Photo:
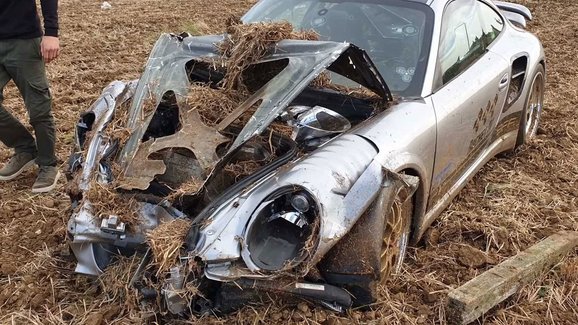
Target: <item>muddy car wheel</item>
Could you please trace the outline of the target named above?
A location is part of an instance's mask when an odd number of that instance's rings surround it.
[[[516,146],[517,147],[527,143],[536,135],[542,113],[545,87],[544,69],[542,65],[539,65],[532,79],[532,83],[526,100],[526,104],[522,113]]]
[[[378,288],[381,283],[401,268],[410,237],[410,226],[413,209],[413,197],[407,198],[402,204],[400,200],[395,200],[391,207],[387,202],[389,198],[385,195],[377,199],[374,203],[360,218],[349,233],[328,253],[319,265],[319,269],[328,283],[345,288],[353,297],[353,305],[357,307],[371,305],[379,296]]]
[[[385,222],[385,226],[381,252],[380,257],[380,281],[385,281],[390,275],[400,273],[406,253],[410,237],[411,223],[413,208],[412,198],[408,198],[402,203],[396,200],[391,209],[391,213]]]

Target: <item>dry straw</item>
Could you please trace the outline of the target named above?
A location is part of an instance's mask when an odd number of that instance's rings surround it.
[[[262,59],[273,50],[274,45],[280,41],[286,39],[309,40],[317,40],[319,35],[312,31],[303,31],[297,32],[293,31],[293,26],[287,22],[256,23],[248,24],[243,24],[238,20],[230,18],[227,23],[227,32],[225,41],[218,46],[224,58],[227,69],[226,76],[223,82],[223,88],[228,91],[241,91],[245,89],[243,77],[243,72],[251,65]]]
[[[157,277],[165,273],[172,267],[178,265],[180,255],[182,246],[183,246],[185,237],[191,225],[189,220],[181,219],[176,219],[168,222],[163,223],[156,228],[150,231],[146,235],[147,239],[147,243],[151,249],[153,254],[153,262],[157,269]]]

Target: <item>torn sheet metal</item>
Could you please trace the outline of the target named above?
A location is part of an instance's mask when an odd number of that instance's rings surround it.
[[[194,110],[187,110],[182,98],[177,97],[181,127],[179,131],[172,135],[156,139],[150,139],[140,145],[135,153],[134,158],[127,163],[123,177],[121,187],[128,189],[137,189],[146,190],[156,175],[165,174],[166,167],[163,161],[149,159],[150,155],[161,150],[171,148],[185,148],[193,152],[202,169],[207,172],[213,168],[217,161],[216,148],[220,145],[230,140],[202,122],[199,113]]]
[[[184,98],[188,93],[190,82],[187,75],[186,65],[191,59],[200,58],[210,59],[218,57],[213,44],[220,41],[223,37],[198,37],[198,42],[183,42],[182,38],[164,33],[159,39],[153,49],[146,65],[145,70],[137,85],[131,106],[127,126],[131,131],[131,135],[118,157],[120,163],[123,170],[124,179],[120,183],[121,187],[127,189],[146,189],[156,175],[164,173],[166,166],[162,161],[149,159],[150,154],[172,146],[186,148],[193,152],[203,167],[209,169],[215,161],[215,147],[226,139],[215,131],[201,123],[197,112],[188,112],[183,104]],[[177,100],[182,129],[174,135],[157,140],[153,139],[141,145],[141,141],[157,108],[166,93],[173,93]]]
[[[230,281],[240,278],[267,278],[282,276],[283,272],[267,272],[253,262],[248,243],[248,233],[256,219],[258,207],[274,189],[297,187],[302,187],[316,199],[320,228],[313,252],[305,262],[304,273],[308,270],[307,265],[316,265],[341,238],[346,235],[361,216],[375,200],[379,193],[388,193],[389,208],[395,197],[403,201],[409,198],[417,188],[418,182],[416,177],[397,174],[385,169],[374,158],[377,153],[372,145],[363,138],[352,135],[343,135],[311,155],[283,169],[254,188],[249,188],[245,192],[219,207],[210,217],[206,226],[201,229],[201,236],[194,253],[208,263],[205,274],[209,279],[220,281]],[[236,263],[240,256],[244,264]]]
[[[363,138],[353,135],[343,135],[306,158],[285,168],[244,193],[224,204],[209,218],[210,222],[201,231],[201,237],[195,250],[199,256],[209,263],[235,260],[241,256],[249,269],[254,272],[260,270],[251,260],[247,242],[247,230],[254,221],[253,214],[256,209],[274,189],[297,186],[303,188],[316,199],[320,222],[319,239],[311,259],[318,261],[350,228],[379,190],[382,177],[382,167],[372,160],[377,153],[374,147]]]
[[[217,127],[221,130],[224,129],[258,101],[263,101],[241,132],[231,147],[230,153],[254,136],[262,133],[287,107],[309,84],[314,78],[327,69],[342,74],[373,91],[386,100],[391,100],[391,94],[386,84],[369,58],[364,51],[349,43],[321,42],[290,40],[285,40],[278,43],[273,54],[261,62],[289,59],[288,66],[243,104]]]
[[[243,128],[223,159],[234,152],[251,138],[263,132],[309,84],[314,78],[327,69],[341,73],[380,95],[386,100],[392,98],[388,88],[364,51],[348,43],[322,42],[287,40],[277,43],[274,53],[257,63],[288,59],[288,66],[252,95],[214,129],[201,124],[197,113],[187,112],[183,106],[184,99],[190,85],[185,65],[192,60],[206,62],[220,57],[215,45],[223,40],[222,36],[187,37],[183,38],[163,34],[155,46],[136,89],[130,111],[128,126],[131,130],[131,135],[118,158],[123,170],[124,180],[120,182],[123,189],[146,189],[147,185],[155,176],[164,172],[165,168],[163,161],[149,159],[150,154],[168,147],[183,147],[191,150],[209,176],[217,163],[215,153],[217,146],[226,140],[218,134],[238,119],[240,115],[258,103],[259,105],[254,114]],[[154,114],[154,109],[159,105],[164,95],[170,92],[176,97],[182,121],[182,130],[174,136],[140,143]]]
[[[87,113],[94,115],[94,121],[90,127],[94,135],[89,140],[82,163],[83,167],[82,175],[79,184],[79,188],[84,191],[88,190],[90,180],[92,179],[94,172],[98,169],[98,165],[107,152],[107,148],[111,146],[111,140],[104,133],[105,128],[114,116],[115,109],[121,104],[131,98],[134,92],[136,85],[136,81],[126,83],[119,81],[114,81],[107,86],[101,95],[89,109]],[[81,151],[80,145],[78,142],[76,150]]]

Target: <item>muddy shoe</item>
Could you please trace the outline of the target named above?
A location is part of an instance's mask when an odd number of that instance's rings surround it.
[[[55,187],[60,176],[60,172],[57,167],[49,166],[39,166],[39,173],[37,178],[35,182],[32,187],[32,193],[42,193],[51,191]]]
[[[0,181],[8,181],[13,179],[20,175],[24,171],[34,165],[35,156],[30,153],[18,153],[14,155],[2,169],[0,169]]]

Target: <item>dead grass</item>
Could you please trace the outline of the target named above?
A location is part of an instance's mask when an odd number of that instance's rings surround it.
[[[103,303],[107,304],[120,303],[122,307],[130,311],[138,311],[138,294],[136,289],[128,287],[130,282],[141,261],[137,255],[130,257],[116,257],[115,263],[106,269],[104,273],[100,276],[98,278],[104,297]]]
[[[203,123],[209,126],[215,126],[233,111],[243,99],[236,91],[232,91],[226,92],[221,89],[212,88],[206,85],[200,84],[193,84],[190,88],[185,102],[188,110],[195,110],[199,112]]]
[[[123,148],[125,143],[130,138],[131,131],[127,124],[129,119],[130,101],[126,101],[119,104],[115,110],[114,117],[110,123],[105,130],[106,135],[110,138],[114,139],[119,142],[119,147]],[[114,174],[114,175],[118,177],[118,174]]]
[[[229,164],[224,167],[224,171],[234,175],[236,181],[241,179],[252,174],[264,165],[263,164],[255,161],[240,161],[242,162],[233,163]]]
[[[234,18],[227,19],[227,26],[226,30],[227,34],[225,41],[218,45],[221,52],[224,57],[225,63],[227,70],[225,78],[222,85],[225,90],[229,91],[233,90],[240,91],[244,90],[243,72],[251,65],[259,61],[272,51],[272,46],[279,41],[286,39],[317,40],[319,35],[312,31],[306,31],[294,32],[291,24],[287,22],[269,23],[265,23],[241,24],[239,20]]]
[[[194,178],[193,178],[188,181],[182,184],[175,189],[174,189],[172,193],[165,198],[169,201],[173,202],[184,195],[190,195],[198,192],[202,187],[203,183],[198,180]]]
[[[157,270],[157,276],[164,274],[172,267],[177,265],[181,249],[184,244],[184,240],[191,225],[190,221],[182,219],[176,219],[169,222],[163,223],[153,230],[147,233],[147,242],[152,251],[154,264]]]
[[[138,213],[139,209],[139,204],[132,194],[120,194],[116,191],[114,186],[111,186],[93,181],[90,184],[89,190],[85,194],[83,200],[87,200],[91,206],[93,215],[100,217],[101,216],[117,215],[120,221],[133,226],[139,224],[139,217]]]

